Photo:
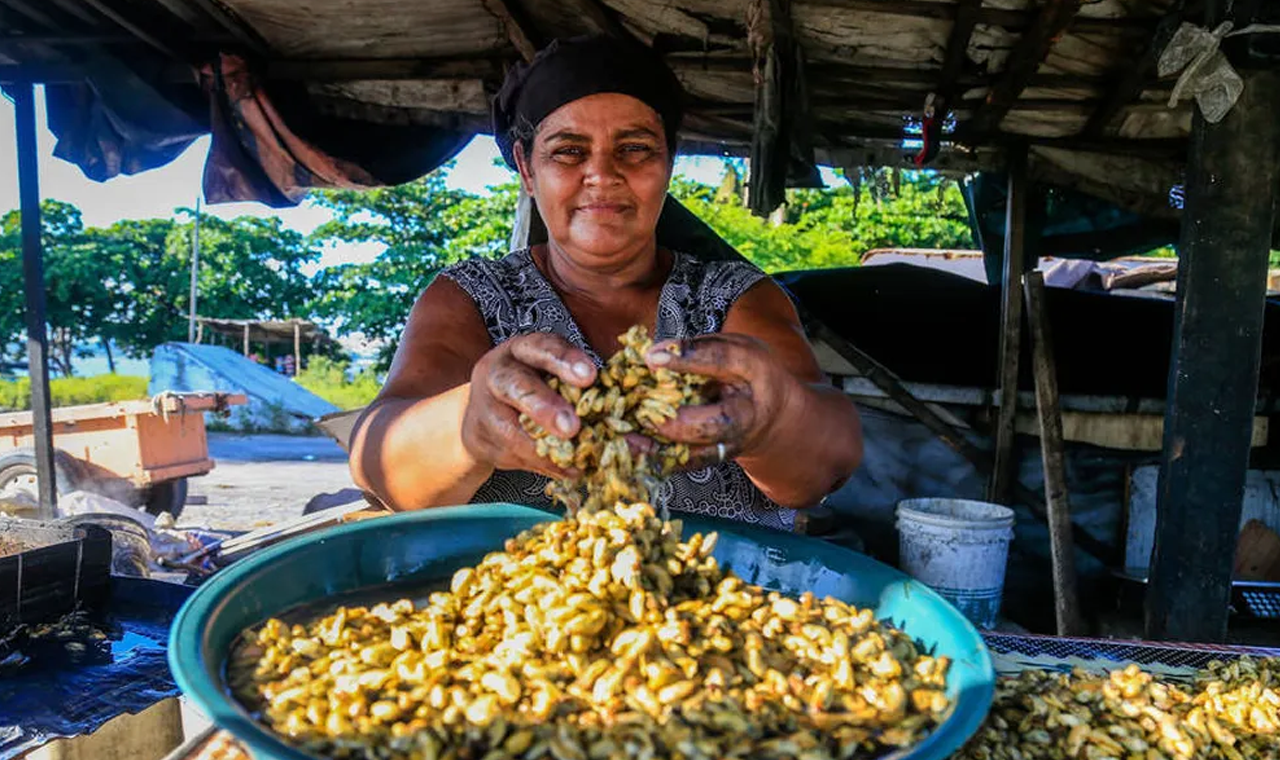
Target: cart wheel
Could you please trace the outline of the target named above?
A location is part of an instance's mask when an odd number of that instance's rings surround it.
[[[145,506],[147,512],[157,516],[165,512],[170,513],[175,519],[182,513],[188,494],[188,483],[185,477],[152,484],[148,489]]]
[[[37,497],[38,489],[37,470],[35,456],[31,449],[19,449],[0,456],[0,493],[11,488],[28,491],[33,498]],[[65,495],[77,489],[85,474],[80,461],[63,451],[57,450],[54,457],[55,475],[55,488],[58,495]],[[44,519],[53,519],[54,515],[43,515]]]

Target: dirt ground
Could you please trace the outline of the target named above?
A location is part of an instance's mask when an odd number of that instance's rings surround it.
[[[179,528],[200,528],[216,531],[245,531],[302,515],[305,507],[312,498],[322,494],[337,494],[354,487],[349,473],[346,454],[329,438],[274,435],[239,435],[223,433],[209,433],[210,456],[216,461],[216,468],[206,476],[190,479],[188,504],[177,522]]]

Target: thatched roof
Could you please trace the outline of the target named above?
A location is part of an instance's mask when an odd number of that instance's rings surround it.
[[[0,0],[0,65],[10,81],[24,70],[34,76],[73,78],[105,54],[153,81],[162,79],[165,96],[195,115],[204,105],[194,69],[228,51],[242,55],[260,80],[325,115],[371,125],[422,125],[475,133],[487,129],[487,101],[507,66],[552,37],[600,30],[633,36],[662,49],[694,99],[683,134],[685,152],[747,152],[756,92],[748,18],[757,0],[50,0]],[[929,98],[949,105],[958,127],[930,167],[968,169],[999,165],[1003,145],[1029,143],[1036,175],[1099,194],[1145,213],[1172,215],[1166,194],[1179,179],[1192,107],[1166,105],[1173,82],[1155,77],[1155,54],[1196,0],[793,0],[788,23],[801,52],[816,160],[834,166],[908,165],[913,148],[901,145],[905,127],[919,123]]]

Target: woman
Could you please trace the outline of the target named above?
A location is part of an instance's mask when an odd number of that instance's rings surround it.
[[[547,228],[548,242],[496,260],[470,260],[446,269],[423,293],[412,310],[385,386],[354,431],[351,464],[355,482],[398,510],[493,500],[543,505],[546,479],[567,474],[536,454],[534,443],[517,422],[522,411],[546,429],[572,436],[580,427],[570,405],[547,385],[546,376],[586,388],[629,326],[644,324],[656,340],[648,364],[708,375],[722,388],[716,403],[684,408],[660,433],[692,447],[690,467],[668,479],[654,499],[673,509],[733,518],[784,529],[792,527],[795,509],[814,505],[848,478],[861,459],[861,427],[852,401],[825,383],[790,300],[759,269],[742,262],[705,263],[657,245],[655,230],[671,177],[683,93],[674,75],[650,49],[605,38],[581,38],[555,43],[509,75],[494,103],[494,131],[506,162],[517,171]]]

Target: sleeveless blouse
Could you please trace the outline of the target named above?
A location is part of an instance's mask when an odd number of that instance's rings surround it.
[[[497,260],[474,258],[450,266],[439,273],[461,287],[476,304],[494,346],[517,336],[537,332],[555,333],[586,353],[600,368],[605,362],[590,346],[561,298],[535,265],[527,247]],[[674,251],[671,271],[660,293],[654,340],[685,339],[720,331],[730,307],[741,295],[766,276],[761,270],[745,262],[729,261],[704,262]],[[792,530],[796,511],[779,506],[760,491],[737,463],[730,461],[704,469],[676,473],[661,484],[653,501],[671,510],[737,520],[783,530]],[[535,472],[499,470],[473,496],[472,503],[509,502],[550,509],[552,502],[543,492],[549,479]]]

